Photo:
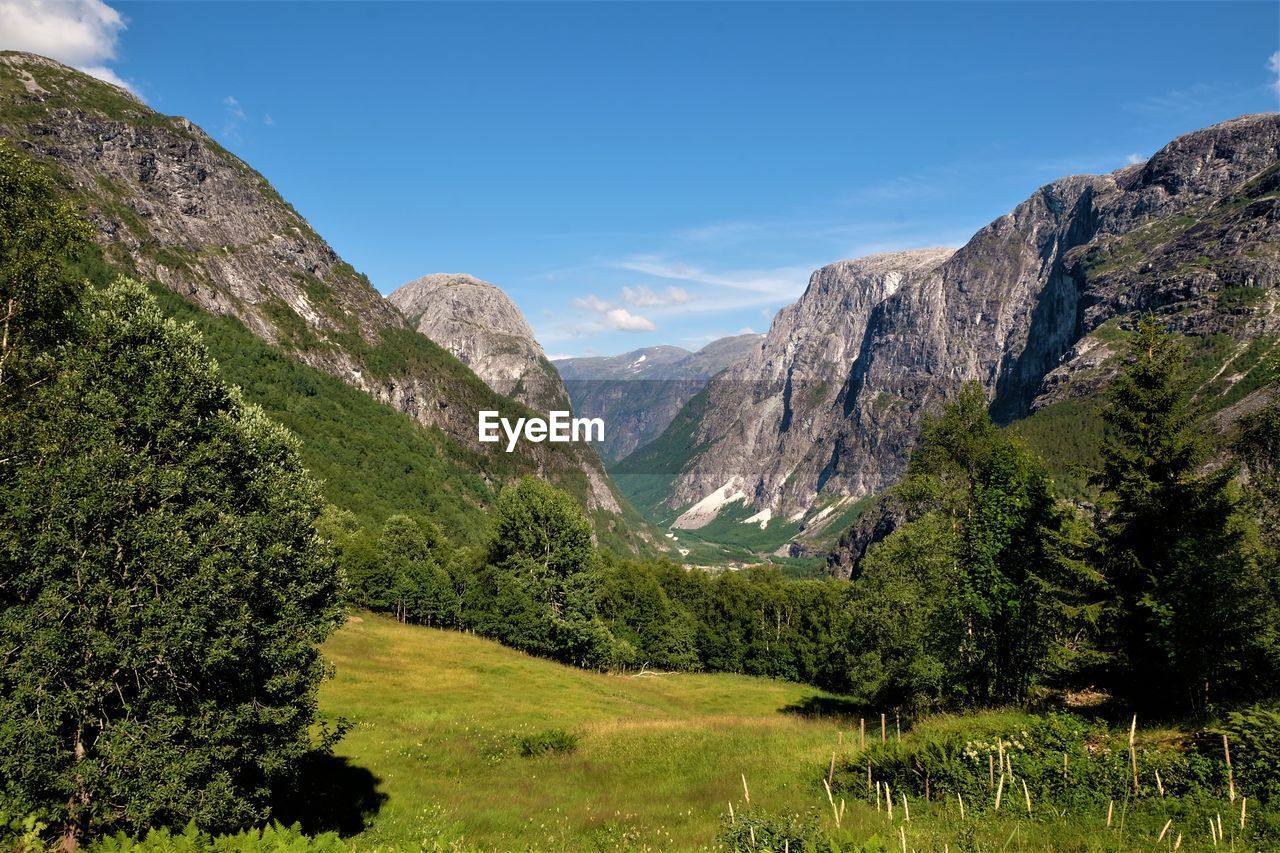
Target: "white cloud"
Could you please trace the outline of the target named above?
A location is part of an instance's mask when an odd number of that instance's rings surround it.
[[[116,56],[116,46],[119,35],[127,26],[121,14],[100,0],[0,0],[0,48],[25,51],[50,57],[106,81],[133,91],[133,87],[107,66]]]
[[[650,320],[642,316],[634,314],[623,308],[614,308],[605,313],[605,318],[611,327],[615,330],[636,332],[645,331],[655,331],[656,327]]]
[[[632,256],[616,263],[615,267],[659,278],[740,291],[750,295],[733,299],[718,298],[713,301],[704,300],[703,304],[720,308],[736,308],[794,300],[803,290],[813,269],[817,268],[817,264],[759,270],[735,270],[719,272],[654,255]]]
[[[756,334],[752,328],[748,326],[745,326],[738,330],[737,335],[749,335]]]
[[[678,287],[670,287],[661,293],[656,293],[645,285],[640,285],[635,288],[624,286],[622,290],[625,301],[638,307],[657,306],[687,303],[690,299],[688,292]]]
[[[648,318],[631,312],[624,308],[616,307],[592,294],[575,299],[574,304],[582,310],[601,315],[604,327],[615,330],[624,331],[653,331],[657,328]],[[594,326],[599,324],[590,324]]]
[[[1126,158],[1126,165],[1134,165],[1143,163],[1147,160],[1142,155],[1135,153],[1131,153]]]
[[[600,299],[593,294],[589,294],[584,297],[576,298],[573,303],[580,308],[595,313],[605,313],[611,308],[610,304]]]
[[[1271,55],[1266,66],[1272,73],[1276,75],[1276,79],[1272,81],[1271,86],[1272,90],[1278,95],[1280,95],[1280,50]]]
[[[269,114],[265,114],[263,118],[264,124],[268,126],[274,126],[274,121],[273,117]]]

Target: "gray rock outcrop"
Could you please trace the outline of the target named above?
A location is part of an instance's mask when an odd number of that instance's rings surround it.
[[[547,359],[525,318],[513,301],[497,286],[465,274],[434,274],[421,277],[398,288],[387,297],[418,331],[456,356],[492,388],[499,393],[517,400],[540,412],[569,408],[569,398],[559,375]]]

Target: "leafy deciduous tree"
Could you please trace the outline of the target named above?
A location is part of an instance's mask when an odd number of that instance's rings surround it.
[[[142,286],[123,281],[89,297],[83,325],[54,355],[57,368],[1,426],[10,454],[0,470],[0,777],[4,795],[34,808],[55,805],[66,827],[65,844],[114,827],[175,826],[193,820],[210,829],[236,828],[265,818],[270,788],[287,777],[307,749],[323,667],[317,645],[338,625],[337,578],[330,551],[314,530],[321,502],[288,434],[224,384],[194,330],[164,319]]]

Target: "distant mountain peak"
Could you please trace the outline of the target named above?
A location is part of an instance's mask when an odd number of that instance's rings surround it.
[[[387,297],[401,312],[415,329],[456,356],[498,393],[509,396],[543,412],[569,408],[569,398],[559,375],[548,361],[528,322],[510,297],[499,286],[467,274],[439,273],[422,276],[398,288]]]
[[[553,364],[563,377],[577,414],[603,418],[606,424],[606,438],[602,452],[614,459],[620,459],[658,436],[685,403],[702,389],[710,378],[748,355],[757,347],[762,336],[751,334],[717,339],[695,352],[674,345],[656,345],[613,356],[558,359]]]

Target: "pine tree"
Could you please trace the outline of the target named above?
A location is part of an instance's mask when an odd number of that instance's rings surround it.
[[[1102,525],[1106,576],[1116,595],[1107,621],[1115,653],[1114,688],[1132,701],[1168,709],[1171,702],[1200,709],[1221,691],[1235,689],[1251,656],[1258,616],[1253,599],[1258,592],[1256,572],[1241,549],[1241,528],[1237,521],[1233,466],[1209,469],[1210,449],[1197,427],[1181,344],[1149,315],[1138,325],[1123,372],[1113,385],[1104,415],[1107,431],[1100,482],[1105,491],[1107,515]]]
[[[1280,689],[1280,403],[1274,403],[1244,418],[1233,448],[1247,472],[1244,507],[1254,534],[1250,555],[1257,574],[1254,584],[1258,592],[1255,607],[1257,614],[1254,622],[1257,630],[1252,639],[1253,659],[1246,664],[1250,675],[1250,683],[1260,695],[1275,695]]]

